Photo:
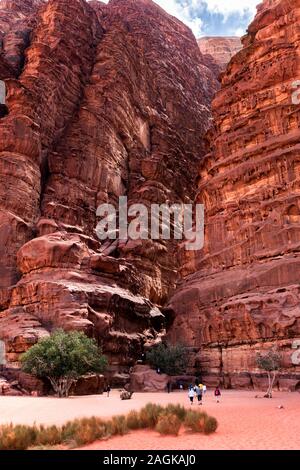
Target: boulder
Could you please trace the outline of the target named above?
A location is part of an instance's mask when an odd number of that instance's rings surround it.
[[[8,396],[21,396],[22,394],[22,392],[15,387],[18,385],[17,382],[10,383],[6,378],[0,376],[0,397],[1,395]]]
[[[143,365],[136,365],[133,369],[130,375],[130,391],[135,392],[161,392],[166,391],[168,382],[170,381],[170,377],[165,374],[159,374],[149,366]]]
[[[103,375],[97,374],[89,374],[80,378],[76,383],[70,390],[70,395],[82,396],[85,395],[92,395],[101,394],[104,392],[105,384],[105,379]]]

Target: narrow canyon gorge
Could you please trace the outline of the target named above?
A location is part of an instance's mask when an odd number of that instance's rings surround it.
[[[262,1],[242,43],[239,38],[203,38],[197,41],[190,29],[150,0],[110,0],[108,5],[96,0],[0,0],[0,80],[5,84],[6,98],[0,109],[0,337],[9,369],[18,369],[20,354],[55,329],[81,330],[98,341],[109,360],[112,385],[128,382],[129,371],[146,348],[166,337],[173,343],[182,342],[190,348],[191,372],[200,371],[208,385],[220,384],[228,388],[259,388],[265,379],[255,364],[256,353],[277,345],[283,355],[283,368],[276,383],[280,389],[293,390],[300,385],[300,370],[297,346],[300,342],[300,274],[299,137],[300,105],[292,102],[293,84],[300,79],[300,0]],[[120,196],[127,196],[129,204],[199,203],[205,206],[205,245],[201,251],[187,252],[180,240],[115,240],[100,242],[96,233],[98,205],[106,203],[117,205]]]

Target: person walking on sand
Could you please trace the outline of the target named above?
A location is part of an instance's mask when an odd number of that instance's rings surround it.
[[[188,396],[190,400],[190,404],[193,405],[195,395],[195,391],[192,385],[189,386]]]
[[[107,393],[107,397],[109,397],[110,396],[111,388],[109,384],[106,389]]]
[[[203,393],[201,388],[199,387],[201,386],[195,386],[195,392],[197,396],[198,401],[198,405],[202,405],[202,399]]]
[[[215,394],[216,402],[218,403],[220,402],[221,392],[219,387],[217,386],[215,389],[214,396]]]

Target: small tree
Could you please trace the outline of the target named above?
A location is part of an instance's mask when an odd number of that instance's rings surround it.
[[[41,340],[21,356],[22,370],[35,376],[42,379],[48,378],[56,394],[60,397],[68,397],[71,386],[82,376],[88,373],[95,372],[100,373],[104,371],[107,365],[107,361],[98,347],[96,341],[87,337],[83,332],[73,332],[67,333],[62,330],[57,330],[51,336]]]
[[[166,343],[162,343],[152,348],[146,355],[146,361],[153,367],[157,369],[159,368],[161,372],[165,373],[169,375],[179,375],[185,373],[187,367],[188,359],[186,347],[180,344],[175,345],[171,345]]]
[[[268,378],[268,390],[265,396],[267,398],[272,398],[274,382],[277,374],[280,369],[281,363],[282,358],[278,351],[274,350],[270,350],[267,354],[258,354],[256,359],[258,367],[262,370],[267,372]]]

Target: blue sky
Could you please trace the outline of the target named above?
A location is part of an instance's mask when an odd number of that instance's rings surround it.
[[[154,0],[167,11],[177,17],[190,26],[197,37],[202,36],[214,36],[218,35],[225,36],[237,35],[240,36],[244,34],[249,24],[254,17],[256,10],[256,5],[260,3],[260,0]]]
[[[254,17],[256,10],[256,5],[260,3],[260,0],[153,0],[169,13],[175,16],[191,27],[196,37],[205,36],[230,36],[235,35],[242,36],[245,32],[247,27]]]

